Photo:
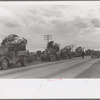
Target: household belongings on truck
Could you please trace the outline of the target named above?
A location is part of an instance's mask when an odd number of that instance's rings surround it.
[[[27,44],[27,40],[25,38],[21,38],[18,36],[14,34],[11,34],[9,35],[3,39],[1,45],[5,45],[14,44],[22,44],[26,45]]]

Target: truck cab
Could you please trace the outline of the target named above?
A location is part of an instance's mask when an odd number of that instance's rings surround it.
[[[0,46],[0,67],[5,70],[6,69],[12,64],[16,64],[19,63],[23,66],[27,65],[28,61],[28,52],[26,50],[26,46],[22,44],[23,45],[16,44],[13,44],[9,45],[4,45]]]

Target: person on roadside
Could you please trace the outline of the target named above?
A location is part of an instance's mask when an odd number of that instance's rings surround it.
[[[83,49],[81,56],[82,56],[82,59],[84,59],[85,53]]]

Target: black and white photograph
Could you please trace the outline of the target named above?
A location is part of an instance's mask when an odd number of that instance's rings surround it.
[[[100,62],[99,60],[100,52],[100,6],[98,5],[31,5],[26,4],[24,5],[19,4],[9,5],[9,2],[7,6],[7,4],[0,5],[0,40],[1,44],[0,49],[0,78],[22,78],[20,79],[27,78],[80,78],[100,78]]]
[[[0,82],[1,86],[0,89],[0,98],[6,98],[10,97],[23,98],[46,97],[99,97],[100,90],[95,92],[95,90],[100,89],[100,86],[94,85],[98,81],[92,81],[89,79],[93,79],[100,80],[100,2],[94,2],[84,1],[83,3],[78,1],[64,2],[43,2],[37,1],[39,2],[32,1],[26,2],[28,1],[22,2],[21,1],[15,2],[0,2]],[[77,79],[81,81],[78,84],[76,81]],[[64,85],[64,80],[68,81]],[[15,79],[19,82],[14,81],[11,79]],[[13,89],[16,91],[8,91]],[[35,83],[34,80],[38,80]],[[20,81],[24,81],[21,84]],[[9,81],[4,80],[2,79],[6,79]],[[74,85],[69,86],[73,83]],[[46,84],[46,82],[49,83],[50,84]],[[35,87],[38,86],[38,89]],[[47,89],[49,93],[47,93]],[[61,87],[58,86],[61,85]],[[21,88],[21,90],[18,89]],[[77,92],[74,91],[77,90]]]

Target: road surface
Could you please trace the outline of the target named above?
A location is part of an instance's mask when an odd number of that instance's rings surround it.
[[[24,67],[19,66],[15,67],[12,67],[6,70],[0,70],[0,78],[3,79],[30,79],[28,78],[33,79],[39,78],[37,79],[43,78],[41,79],[46,78],[100,78],[100,68],[99,59],[97,58],[92,58],[88,56],[83,60],[82,58],[74,58],[60,61],[52,62],[48,62],[36,64],[35,63]]]

